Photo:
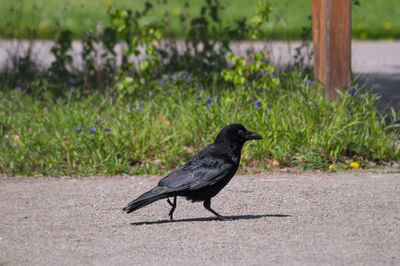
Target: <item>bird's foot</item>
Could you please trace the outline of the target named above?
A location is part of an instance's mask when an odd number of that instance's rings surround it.
[[[168,199],[170,198],[167,198],[167,201],[172,207],[169,213],[170,219],[171,220],[173,220],[173,213],[176,207],[176,201],[177,197],[175,195],[173,203]]]

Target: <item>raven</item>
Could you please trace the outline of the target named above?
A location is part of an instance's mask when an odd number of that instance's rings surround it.
[[[199,201],[203,201],[203,206],[215,215],[221,220],[225,218],[211,208],[211,198],[218,194],[228,183],[237,171],[241,156],[241,152],[243,145],[247,140],[258,139],[263,139],[260,135],[246,130],[244,126],[238,123],[232,123],[221,130],[214,142],[202,150],[181,167],[161,179],[156,187],[145,193],[129,203],[123,210],[129,213],[146,206],[158,200],[167,198],[167,201],[172,207],[169,213],[170,219],[173,220],[173,213],[176,207],[176,199],[178,195],[194,202]],[[170,200],[169,197],[173,197],[173,204]]]

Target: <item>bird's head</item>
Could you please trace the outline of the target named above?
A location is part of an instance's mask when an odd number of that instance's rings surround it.
[[[245,141],[256,139],[262,139],[262,137],[256,133],[249,131],[242,125],[238,123],[232,123],[222,129],[215,139],[214,143],[218,144],[219,143],[227,143],[227,142],[231,143],[244,144]]]

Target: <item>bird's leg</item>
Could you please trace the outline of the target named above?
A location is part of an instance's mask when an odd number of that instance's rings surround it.
[[[174,199],[173,204],[169,199],[168,197],[167,200],[167,201],[172,207],[169,213],[170,219],[173,220],[173,213],[176,207],[176,204],[177,196],[174,196]]]
[[[219,220],[224,220],[224,217],[216,212],[216,211],[213,210],[210,205],[211,205],[211,199],[208,199],[204,200],[203,206],[209,211],[213,213],[215,215],[216,215]]]

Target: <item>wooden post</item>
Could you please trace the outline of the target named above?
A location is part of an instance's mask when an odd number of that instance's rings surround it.
[[[326,88],[326,99],[335,99],[337,96],[335,89],[343,90],[349,87],[351,82],[351,0],[312,0],[313,41],[314,51],[314,78],[324,84]]]

